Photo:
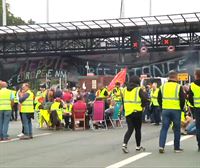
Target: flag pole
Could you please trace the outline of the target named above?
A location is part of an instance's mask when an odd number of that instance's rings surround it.
[[[3,22],[3,26],[6,26],[7,24],[6,11],[6,0],[2,0],[2,7],[3,13],[2,18]]]

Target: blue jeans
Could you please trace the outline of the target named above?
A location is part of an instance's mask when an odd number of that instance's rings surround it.
[[[174,128],[174,148],[175,150],[180,149],[180,139],[181,133],[180,129],[181,123],[181,110],[172,110],[168,109],[170,110],[162,110],[162,127],[160,132],[159,145],[160,147],[164,148],[165,146],[167,135],[168,129],[170,125],[171,122],[173,122]]]
[[[198,148],[200,148],[200,108],[195,108],[194,111],[194,113],[196,121],[195,124],[196,122],[196,137],[198,145]]]
[[[8,134],[6,133],[8,133],[9,123],[11,116],[11,111],[3,110],[1,110],[0,113],[0,138],[3,139],[8,138]]]
[[[31,119],[27,113],[21,113],[22,115],[22,121],[24,129],[24,135],[28,136],[32,136],[32,124]]]
[[[196,126],[195,121],[192,121],[186,128],[187,134],[191,135],[195,135],[196,133]]]

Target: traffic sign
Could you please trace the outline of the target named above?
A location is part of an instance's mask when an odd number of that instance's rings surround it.
[[[178,81],[188,81],[189,74],[187,73],[178,73]]]

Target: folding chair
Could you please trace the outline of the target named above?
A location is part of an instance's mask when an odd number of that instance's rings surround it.
[[[110,117],[109,118],[110,121],[114,129],[115,127],[115,126],[113,121],[117,122],[115,123],[119,122],[121,128],[123,128],[121,121],[121,119],[119,117],[120,112],[122,103],[120,102],[116,102],[114,109],[113,115]]]
[[[83,123],[83,130],[85,130],[85,115],[86,111],[84,110],[73,110],[72,114],[73,116],[74,121],[74,125],[73,126],[74,130],[76,130],[76,122],[78,122],[82,121]]]
[[[106,128],[107,130],[107,125],[104,114],[105,109],[105,105],[104,101],[100,100],[96,100],[98,101],[95,101],[93,105],[93,109],[92,122],[91,121],[92,125],[92,129],[94,129],[94,122],[104,122]]]

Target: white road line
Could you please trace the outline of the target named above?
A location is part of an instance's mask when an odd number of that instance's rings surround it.
[[[18,138],[13,138],[13,139],[6,141],[0,141],[0,143],[5,143],[21,140]],[[32,137],[37,137],[46,136],[51,134],[53,133],[43,133],[41,134],[37,134]]]
[[[192,135],[185,135],[187,136],[182,136],[180,140],[181,141],[188,139],[194,136]],[[174,144],[174,141],[170,141],[166,143],[166,146],[170,146]]]
[[[119,168],[126,165],[131,163],[137,160],[147,156],[151,154],[152,153],[146,152],[144,152],[133,156],[121,161],[111,165],[105,168]]]

